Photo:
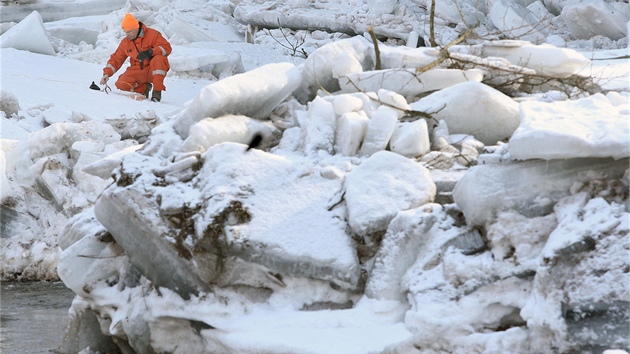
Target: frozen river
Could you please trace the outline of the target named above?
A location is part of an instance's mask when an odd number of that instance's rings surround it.
[[[0,297],[0,352],[4,354],[30,354],[49,353],[53,350],[58,348],[63,339],[66,327],[69,322],[68,311],[75,294],[60,282],[2,282]]]

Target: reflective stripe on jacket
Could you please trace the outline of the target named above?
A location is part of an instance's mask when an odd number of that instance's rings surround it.
[[[127,38],[123,38],[117,49],[110,57],[105,68],[103,70],[104,74],[111,76],[120,69],[129,56],[131,67],[135,66],[140,67],[140,62],[136,58],[140,52],[153,48],[153,56],[161,55],[166,57],[171,53],[172,49],[170,43],[163,37],[159,31],[147,27],[140,23],[140,32],[137,38],[132,41]],[[148,69],[148,64],[144,66]]]

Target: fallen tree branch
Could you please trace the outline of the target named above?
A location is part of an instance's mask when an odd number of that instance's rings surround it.
[[[515,91],[514,87],[518,87],[520,91],[530,93],[535,92],[534,88],[540,88],[546,85],[547,86],[563,92],[570,97],[575,95],[574,90],[579,94],[585,93],[592,94],[604,91],[602,87],[596,83],[592,76],[587,76],[573,75],[563,78],[559,78],[543,74],[538,74],[535,70],[517,65],[503,66],[495,65],[491,62],[480,60],[472,60],[469,56],[456,53],[447,53],[448,58],[451,62],[450,68],[464,69],[467,68],[481,68],[496,73],[505,75],[502,82],[498,84],[489,81],[494,80],[499,76],[492,76],[483,82],[498,90],[507,94],[511,94]]]

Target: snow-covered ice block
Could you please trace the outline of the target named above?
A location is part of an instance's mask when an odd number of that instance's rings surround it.
[[[11,118],[13,115],[18,113],[21,109],[19,102],[16,96],[12,93],[4,89],[0,89],[0,111],[4,112],[7,118]]]
[[[47,2],[31,1],[17,1],[2,4],[3,10],[2,22],[16,22],[21,20],[33,11],[40,11],[43,21],[47,22],[52,21],[59,21],[71,17],[75,19],[81,19],[92,16],[101,19],[105,15],[121,9],[126,5],[126,0],[111,0],[107,1],[85,1],[78,2],[56,1]],[[123,15],[121,14],[119,20],[115,23],[120,23]]]
[[[553,208],[558,221],[557,227],[550,235],[541,253],[543,262],[547,264],[559,258],[569,258],[580,252],[594,250],[596,244],[599,240],[599,235],[609,235],[620,225],[622,230],[627,227],[620,220],[628,215],[623,205],[615,203],[611,204],[601,197],[591,198],[588,192],[581,192],[561,199]]]
[[[629,100],[630,100],[630,93],[624,92],[608,91],[610,92],[606,93],[606,98],[615,106],[622,106],[627,105]],[[628,112],[630,115],[630,107],[628,110],[627,110],[623,112]],[[628,23],[630,26],[630,21]]]
[[[368,117],[372,117],[380,105],[377,94],[374,92],[357,92],[348,94],[340,93],[334,95],[320,96],[322,98],[332,103],[334,107],[335,114],[339,117],[346,113],[363,111]]]
[[[218,21],[208,21],[204,23],[203,30],[201,30],[199,26],[194,25],[195,17],[187,18],[187,14],[179,14],[174,16],[170,22],[168,22],[168,26],[165,31],[176,35],[184,39],[189,42],[206,42],[210,41],[217,42],[240,42],[243,40],[243,36],[232,26],[221,23]]]
[[[450,170],[446,171],[438,168],[430,169],[430,172],[432,179],[436,185],[436,195],[435,202],[441,204],[453,204],[452,196],[452,192],[460,178],[465,174],[466,170]]]
[[[110,177],[102,178],[83,171],[83,168],[103,158],[103,153],[82,152],[75,160],[76,161],[71,171],[72,180],[77,189],[81,191],[88,200],[93,203],[100,194],[111,182]]]
[[[372,155],[346,176],[345,185],[345,198],[348,210],[348,222],[353,231],[359,235],[366,235],[373,232],[386,230],[389,223],[399,211],[415,208],[433,201],[436,191],[436,187],[430,176],[428,169],[416,162],[400,155],[387,151],[380,151]]]
[[[81,41],[85,44],[95,45],[98,39],[98,35],[100,34],[100,30],[95,30],[73,26],[54,26],[54,27],[46,25],[46,28],[48,32],[52,37],[61,39],[67,42],[77,45],[81,45]]]
[[[508,40],[499,41],[485,42],[482,46],[482,51],[481,55],[484,57],[499,57],[507,59],[513,64],[528,68],[535,70],[537,74],[560,78],[564,78],[576,74],[590,64],[590,60],[580,53],[572,49],[566,48],[558,48],[549,44],[544,44],[536,45],[526,41]]]
[[[397,0],[367,0],[368,10],[369,8],[369,13],[376,15],[391,14],[394,10],[394,8],[398,2]]]
[[[234,52],[230,53],[221,50],[192,47],[173,46],[173,54],[169,55],[169,62],[171,70],[175,72],[183,72],[197,70],[212,72],[215,76],[220,77],[221,72],[215,70],[215,67],[224,67],[228,66],[234,68],[233,73],[242,73],[244,70],[242,61],[240,55]]]
[[[587,190],[563,198],[555,205],[553,217],[557,220],[557,227],[550,233],[543,250],[538,253],[538,267],[535,282],[537,289],[530,295],[527,305],[521,310],[521,314],[534,334],[548,332],[550,328],[564,335],[573,348],[581,352],[595,351],[604,353],[606,348],[627,348],[629,340],[627,333],[627,324],[630,317],[630,308],[628,303],[629,289],[623,279],[630,264],[627,254],[627,236],[630,231],[630,215],[626,206],[593,195]],[[555,315],[550,317],[548,311],[555,308]],[[594,181],[593,185],[601,186],[599,181]],[[592,269],[603,269],[599,273]]]
[[[134,188],[118,188],[114,184],[101,194],[94,207],[94,212],[98,220],[109,232],[124,251],[132,263],[146,278],[150,280],[158,287],[166,287],[177,293],[184,299],[189,299],[191,295],[209,291],[209,286],[202,281],[190,262],[178,255],[174,245],[166,239],[170,236],[173,237],[175,232],[160,216],[160,207],[155,200],[146,196],[144,192]]]
[[[484,225],[494,219],[498,211],[507,210],[514,210],[529,217],[545,215],[552,211],[553,206],[556,202],[570,193],[570,188],[574,183],[587,181],[596,178],[620,178],[629,167],[628,159],[615,160],[611,159],[583,158],[543,161],[541,160],[532,160],[519,163],[479,165],[472,167],[458,182],[453,192],[454,201],[461,208],[469,225]]]
[[[307,154],[317,153],[320,149],[329,153],[333,153],[335,132],[337,124],[337,120],[333,104],[319,97],[317,97],[308,104],[308,119],[303,122],[301,133],[301,148]]]
[[[19,212],[15,210],[4,205],[0,204],[0,217],[2,221],[0,225],[0,238],[4,238],[4,239],[13,237],[15,235],[19,235],[25,228],[17,223],[20,217]]]
[[[171,69],[176,72],[182,72],[195,70],[207,66],[226,62],[230,60],[230,56],[226,53],[222,51],[210,49],[205,50],[200,48],[182,47],[174,46],[177,52],[174,51],[173,55],[168,56]]]
[[[59,234],[58,239],[58,246],[63,250],[65,250],[84,237],[89,236],[96,236],[97,239],[105,239],[109,233],[101,223],[97,220],[92,207],[70,218]]]
[[[472,229],[470,230],[465,230],[442,245],[441,249],[444,251],[448,251],[448,248],[452,247],[458,250],[465,255],[471,255],[479,253],[486,249],[486,244],[478,229]]]
[[[439,59],[440,54],[438,49],[426,47],[412,48],[404,46],[397,46],[383,45],[382,42],[379,46],[381,61],[381,69],[414,69],[428,65]],[[374,69],[373,65],[370,69]]]
[[[391,221],[384,236],[379,249],[375,257],[375,262],[366,284],[365,295],[371,298],[402,301],[406,298],[400,282],[407,269],[413,265],[427,242],[435,236],[430,231],[444,212],[442,206],[437,204],[427,204],[418,208],[399,212]]]
[[[145,142],[148,136],[151,135],[151,130],[161,124],[160,119],[152,108],[145,111],[136,113],[132,118],[125,115],[118,117],[105,118],[105,122],[113,127],[120,135],[122,140],[133,139],[141,143]]]
[[[403,116],[403,112],[409,110],[410,108],[405,98],[397,92],[381,88],[376,91],[378,97],[379,103],[383,104],[400,111],[399,119]]]
[[[0,48],[6,48],[11,47],[20,50],[24,50],[36,53],[55,56],[56,53],[45,30],[41,15],[36,11],[33,12],[17,24],[8,30],[0,36]]]
[[[60,257],[57,269],[60,278],[68,288],[77,294],[83,296],[89,296],[91,290],[101,282],[109,281],[111,282],[116,280],[125,261],[122,248],[114,242],[100,239],[97,235],[88,234],[77,241],[63,251]]]
[[[257,119],[264,119],[300,85],[300,70],[290,63],[281,63],[267,64],[247,72],[228,77],[204,87],[197,96],[188,104],[186,108],[175,116],[173,125],[175,130],[183,139],[189,135],[190,126],[204,118],[217,118],[228,114],[243,115]]]
[[[67,18],[62,20],[54,21],[47,20],[43,18],[45,28],[50,34],[53,37],[59,38],[79,46],[81,42],[85,42],[88,44],[95,45],[99,34],[103,31],[104,19],[102,16],[82,16]]]
[[[335,64],[332,68],[332,77],[337,78],[354,73],[358,73],[363,71],[363,63],[357,58],[356,54],[350,51],[346,51],[338,54],[334,59]]]
[[[420,156],[430,151],[430,144],[428,126],[425,119],[419,119],[413,122],[403,122],[397,124],[390,141],[390,150],[407,157],[415,157]]]
[[[190,130],[190,134],[184,141],[181,147],[181,151],[199,151],[203,152],[214,145],[223,142],[234,142],[244,144],[250,143],[255,135],[261,135],[263,140],[271,138],[272,132],[272,128],[270,124],[244,116],[228,115],[217,118],[206,118],[193,125]]]
[[[359,152],[363,156],[369,156],[386,148],[395,129],[400,115],[400,112],[386,106],[380,106],[372,119],[369,119],[367,131]]]
[[[11,151],[11,148],[7,146],[6,149],[7,151],[5,153],[5,148],[4,144],[7,140],[0,140],[0,184],[3,188],[0,188],[0,200],[4,200],[4,198],[11,195],[12,193],[9,180],[7,177],[7,162],[6,153],[8,153]]]
[[[489,225],[485,237],[489,246],[489,250],[492,254],[493,258],[497,260],[503,260],[511,258],[518,259],[519,263],[527,269],[534,270],[540,265],[540,255],[549,235],[557,226],[557,222],[556,217],[553,213],[538,217],[528,218],[515,211],[498,212],[497,220]]]
[[[124,157],[136,151],[142,147],[142,145],[132,145],[110,154],[83,166],[81,169],[83,172],[99,177],[103,179],[110,179],[115,168],[119,167]]]
[[[443,89],[463,82],[472,81],[481,82],[483,78],[483,72],[478,69],[461,70],[455,69],[433,69],[420,74],[416,74],[415,69],[387,69],[389,70],[369,71],[348,75],[339,78],[339,85],[342,92],[355,92],[359,91],[368,92],[376,92],[380,89],[384,89],[396,92],[406,97],[414,97],[423,93]]]
[[[513,158],[522,160],[539,158],[547,160],[554,159],[565,159],[585,157],[612,157],[616,159],[626,158],[630,156],[630,145],[628,141],[630,134],[630,113],[626,107],[613,105],[608,98],[600,93],[585,98],[549,103],[533,101],[526,101],[521,103],[520,110],[521,123],[509,141],[508,150]]]
[[[494,145],[499,141],[508,139],[518,127],[519,122],[518,103],[511,98],[495,89],[479,82],[467,82],[452,86],[431,94],[410,105],[412,109],[431,114],[434,119],[446,121],[451,134],[468,134],[487,145]]]
[[[574,37],[580,39],[588,39],[599,34],[614,40],[618,40],[627,36],[626,21],[627,23],[630,10],[620,11],[606,2],[601,0],[574,0],[566,3],[563,8],[560,16],[567,26]]]
[[[58,153],[64,151],[70,152],[72,145],[78,141],[98,141],[107,144],[120,141],[121,137],[112,126],[101,122],[93,121],[78,123],[55,123],[43,129],[30,133],[27,141],[30,157],[33,159]]]
[[[373,52],[371,49],[371,43],[366,39],[360,36],[350,38],[329,43],[319,48],[309,55],[302,66],[301,83],[299,87],[295,92],[296,97],[302,102],[307,102],[313,99],[320,88],[324,89],[329,92],[335,92],[339,90],[339,83],[333,73],[340,64],[337,59],[342,53],[346,62],[344,65],[348,65],[347,61],[351,60],[356,63],[360,63],[360,66],[365,70],[373,67]]]
[[[68,172],[67,162],[61,154],[55,156],[41,158],[32,169],[35,173],[36,177],[36,188],[42,196],[51,201],[57,210],[61,211],[71,206],[70,199],[77,193],[70,187],[70,183],[67,178]]]
[[[335,152],[347,156],[352,156],[356,155],[361,144],[366,134],[369,118],[361,111],[362,114],[355,112],[350,112],[343,115],[338,119],[338,124],[337,129],[335,132]]]
[[[488,17],[492,24],[501,31],[501,33],[509,38],[526,40],[536,43],[540,43],[546,38],[545,34],[541,33],[539,26],[539,20],[528,10],[524,7],[516,3],[505,0],[495,0],[488,13]]]
[[[342,180],[337,178],[326,178],[322,176],[323,167],[310,164],[306,158],[302,161],[294,161],[259,150],[251,150],[245,154],[240,144],[224,143],[210,148],[203,156],[205,162],[198,175],[198,186],[204,200],[212,200],[200,212],[200,218],[195,228],[202,231],[210,227],[217,215],[237,201],[250,216],[249,221],[225,226],[226,237],[230,245],[229,253],[245,261],[262,266],[274,273],[287,274],[332,282],[344,288],[357,288],[359,280],[360,269],[356,252],[351,236],[346,233],[347,225],[344,221],[345,208],[330,208],[330,201],[342,186]]]
[[[84,116],[80,113],[71,111],[52,106],[54,107],[47,109],[43,116],[43,117],[47,125],[51,125],[57,123],[79,123],[84,120]]]
[[[549,11],[549,12],[555,16],[559,16],[561,14],[563,7],[567,4],[567,0],[542,0],[544,5]]]
[[[449,1],[435,1],[435,14],[436,16],[447,20],[454,24],[458,24],[463,21],[468,27],[472,27],[476,26],[481,22],[485,22],[485,3],[482,3],[474,1],[461,1],[457,2]],[[431,0],[425,0],[423,3],[427,9],[430,9],[432,4]]]
[[[180,37],[189,42],[201,42],[216,41],[217,39],[213,37],[209,34],[190,23],[183,15],[175,15],[169,23],[166,29],[167,32],[178,35]]]
[[[66,328],[66,333],[62,342],[56,350],[60,353],[79,353],[83,351],[87,348],[92,351],[107,353],[117,351],[121,349],[114,343],[111,336],[103,334],[99,321],[95,312],[86,307],[83,311],[69,311],[70,322]],[[79,302],[73,302],[71,309],[75,309]],[[87,301],[80,304],[83,305],[87,304]]]
[[[332,101],[334,108],[335,114],[341,116],[347,113],[361,111],[365,101],[356,95],[342,95],[335,95]]]
[[[545,33],[547,37],[547,41],[549,41],[549,36],[551,35],[549,29],[552,25],[552,20],[555,18],[544,5],[541,0],[536,0],[530,4],[526,7],[529,12],[537,20],[539,28]]]
[[[19,159],[21,154],[24,157],[26,148],[24,144],[17,140],[4,139],[0,139],[0,181],[3,187],[0,191],[0,196],[4,197],[9,194],[9,184],[7,176],[7,172],[15,168],[16,163],[15,159]],[[1,127],[4,131],[6,127],[3,123]],[[12,154],[14,158],[11,158]]]

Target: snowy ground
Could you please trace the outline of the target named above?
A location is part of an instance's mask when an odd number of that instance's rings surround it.
[[[412,353],[601,352],[606,349],[628,350],[627,324],[630,299],[628,249],[629,217],[628,189],[630,66],[627,31],[628,5],[623,2],[491,2],[479,14],[464,1],[460,7],[468,21],[481,14],[484,20],[475,33],[497,40],[497,29],[548,44],[471,40],[451,49],[454,56],[486,65],[521,65],[519,70],[565,78],[576,74],[593,78],[600,88],[591,92],[538,86],[531,92],[487,81],[492,69],[440,67],[415,76],[414,69],[431,63],[438,57],[435,49],[404,47],[418,32],[428,43],[426,10],[404,1],[309,2],[296,0],[287,3],[202,1],[84,1],[40,1],[31,7],[3,4],[2,37],[0,160],[2,204],[2,280],[61,280],[78,295],[69,311],[74,321],[61,351],[90,353],[130,347],[137,352]],[[161,103],[135,100],[129,93],[89,90],[121,38],[120,19],[128,11],[166,35],[175,47]],[[457,10],[438,0],[438,42],[446,44],[464,31]],[[379,36],[383,71],[374,70],[374,48],[365,32],[370,24]],[[276,18],[299,31],[261,29],[248,32],[247,25],[277,24]],[[246,145],[257,134],[263,137],[262,145],[246,152]],[[532,16],[548,21],[546,28],[527,22]],[[432,119],[417,119],[416,112],[430,113]]]

